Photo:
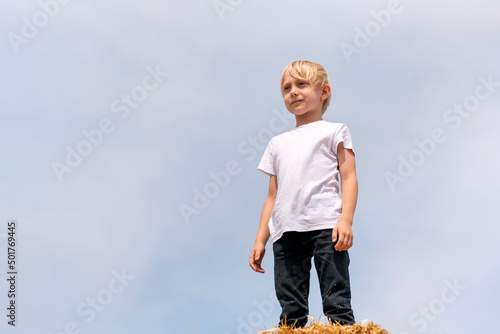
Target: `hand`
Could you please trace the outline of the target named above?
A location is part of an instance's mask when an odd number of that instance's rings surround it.
[[[261,266],[262,260],[265,254],[265,246],[263,245],[255,245],[251,252],[249,259],[249,263],[251,268],[255,271],[260,273],[264,273],[265,271]]]
[[[353,244],[353,234],[352,230],[351,223],[345,219],[341,217],[339,221],[335,227],[332,232],[332,242],[337,242],[334,248],[338,251],[343,251],[349,249]]]

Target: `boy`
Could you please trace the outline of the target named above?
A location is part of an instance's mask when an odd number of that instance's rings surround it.
[[[321,118],[330,101],[330,83],[322,65],[307,61],[294,61],[285,68],[281,77],[281,90],[286,107],[296,118],[296,128],[271,139],[257,168],[270,176],[268,193],[263,207],[256,239],[248,261],[255,272],[265,273],[261,265],[265,252],[265,245],[270,237],[273,244],[276,294],[282,309],[279,323],[303,328],[307,322],[309,285],[311,262],[313,256],[319,280],[324,313],[331,321],[346,325],[355,323],[350,301],[351,297],[348,268],[349,262],[348,250],[353,244],[352,226],[358,191],[353,148],[350,132],[345,124],[327,122]],[[339,194],[338,174],[341,179],[341,198]]]

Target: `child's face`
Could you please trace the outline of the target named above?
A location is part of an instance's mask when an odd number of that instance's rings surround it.
[[[330,90],[323,87],[314,87],[308,82],[304,80],[294,78],[289,73],[285,73],[282,89],[282,93],[286,107],[291,113],[297,116],[313,111],[315,113],[319,111],[320,116],[322,110],[323,102],[328,96]]]

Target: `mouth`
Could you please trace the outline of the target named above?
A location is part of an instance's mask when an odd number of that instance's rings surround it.
[[[302,102],[304,100],[296,100],[291,103],[292,105],[295,104]]]

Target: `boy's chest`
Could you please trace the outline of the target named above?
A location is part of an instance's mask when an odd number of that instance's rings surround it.
[[[337,158],[332,149],[332,141],[331,136],[326,135],[324,136],[317,136],[314,138],[307,137],[303,138],[299,137],[293,138],[288,138],[277,145],[274,156],[274,163],[278,170],[278,172],[288,172],[291,170],[301,170],[305,171],[311,169],[329,169],[334,168],[337,164]]]

